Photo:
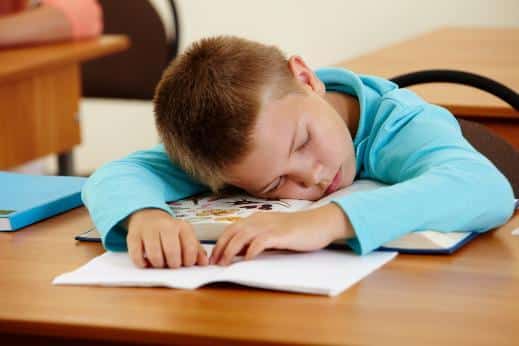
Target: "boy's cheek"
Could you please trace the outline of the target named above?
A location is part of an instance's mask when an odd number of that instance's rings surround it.
[[[356,170],[356,159],[354,158],[346,161],[343,166],[343,180],[340,188],[350,186],[353,182],[357,173]]]

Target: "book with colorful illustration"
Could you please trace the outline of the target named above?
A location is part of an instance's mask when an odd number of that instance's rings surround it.
[[[357,180],[351,185],[335,192],[317,201],[287,199],[273,200],[257,198],[246,194],[216,195],[208,193],[169,203],[175,217],[190,222],[194,227],[198,239],[205,243],[215,242],[228,225],[238,220],[249,216],[256,212],[291,212],[320,207],[329,203],[332,199],[354,193],[376,189],[387,185],[371,180]],[[455,251],[479,234],[474,232],[442,232],[430,230],[424,230],[411,233],[385,244],[379,250],[397,251],[403,253],[449,254]],[[100,234],[93,228],[76,236],[76,240],[100,242]],[[345,240],[338,240],[331,246],[344,245]]]

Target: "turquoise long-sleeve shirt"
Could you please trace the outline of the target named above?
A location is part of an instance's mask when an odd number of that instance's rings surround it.
[[[372,76],[358,75],[342,68],[324,68],[316,71],[317,77],[325,83],[326,90],[347,93],[358,98],[360,109],[359,127],[353,141],[357,162],[357,178],[378,180],[390,186],[367,192],[359,192],[334,201],[350,219],[357,236],[346,243],[358,254],[366,254],[387,242],[398,238],[407,233],[427,229],[442,231],[469,231],[482,232],[503,224],[512,216],[514,208],[514,196],[509,182],[490,161],[472,147],[463,137],[458,122],[446,109],[426,102],[412,92],[384,79]],[[98,230],[101,234],[105,248],[114,251],[126,251],[126,229],[120,225],[133,212],[146,208],[159,208],[173,215],[166,202],[180,199],[208,190],[206,186],[192,179],[169,159],[162,144],[149,150],[140,151],[101,167],[87,181],[82,192],[82,197]]]

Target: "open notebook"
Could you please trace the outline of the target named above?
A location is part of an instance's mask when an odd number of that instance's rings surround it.
[[[370,180],[357,180],[353,184],[317,201],[297,200],[290,199],[272,200],[262,199],[243,194],[225,195],[219,195],[205,194],[169,203],[174,215],[191,223],[194,227],[198,239],[204,242],[214,242],[229,224],[241,218],[246,217],[255,212],[283,211],[289,212],[318,207],[329,203],[331,199],[341,196],[377,189],[386,185]],[[379,250],[397,251],[403,253],[415,253],[448,254],[453,252],[478,235],[478,233],[468,232],[441,232],[429,230],[425,230],[408,234],[400,238],[385,244]],[[100,235],[94,228],[76,236],[77,241],[100,241]],[[333,246],[344,246],[344,240],[336,241]]]
[[[303,253],[280,251],[268,251],[249,261],[241,261],[241,257],[237,257],[229,267],[213,265],[203,267],[197,266],[174,269],[139,269],[133,265],[127,253],[116,253],[108,252],[95,258],[77,270],[60,275],[54,279],[53,284],[60,285],[88,285],[145,287],[162,286],[183,289],[195,289],[209,283],[220,282],[229,282],[247,286],[276,290],[332,296],[339,294],[397,256],[397,252],[376,252],[363,256],[358,256],[347,250],[325,250]],[[214,245],[203,244],[209,255]]]

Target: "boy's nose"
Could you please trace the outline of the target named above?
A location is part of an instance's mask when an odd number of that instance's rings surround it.
[[[321,185],[323,179],[321,175],[322,175],[323,166],[319,163],[316,163],[313,167],[309,167],[309,170],[308,168],[300,175],[301,184],[306,188],[316,185]]]

